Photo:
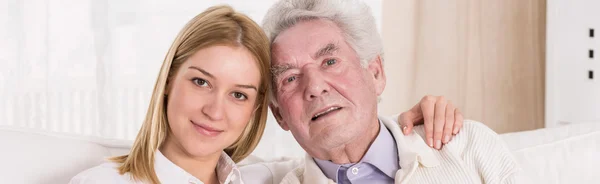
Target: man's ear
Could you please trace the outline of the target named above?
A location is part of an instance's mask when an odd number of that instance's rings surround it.
[[[288,131],[289,131],[289,128],[287,124],[283,119],[281,115],[279,107],[275,106],[274,104],[270,103],[269,106],[270,109],[277,122],[283,130]]]
[[[385,88],[386,84],[386,79],[385,72],[383,68],[382,59],[380,55],[379,55],[370,60],[368,66],[368,70],[373,78],[374,83],[376,91],[376,92],[378,96],[382,94]]]

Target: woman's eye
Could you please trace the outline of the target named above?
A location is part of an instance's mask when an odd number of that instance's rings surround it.
[[[337,63],[337,60],[335,59],[328,59],[325,64],[326,65],[328,66],[333,65]]]
[[[205,80],[200,78],[195,78],[191,80],[197,85],[200,86],[207,86],[208,84],[209,83]]]
[[[233,92],[232,95],[233,97],[239,100],[246,100],[247,98],[247,96],[242,93],[238,92]]]
[[[288,77],[286,81],[287,83],[292,82],[296,80],[296,76],[290,76],[292,77]]]

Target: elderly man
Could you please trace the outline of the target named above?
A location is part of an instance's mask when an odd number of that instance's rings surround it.
[[[386,87],[386,76],[383,68],[382,43],[369,9],[364,3],[352,0],[281,0],[270,9],[265,18],[264,28],[272,43],[273,93],[271,109],[279,125],[290,132],[308,154],[302,163],[284,162],[269,163],[241,168],[246,181],[266,183],[301,183],[312,184],[336,182],[341,183],[513,183],[519,180],[518,165],[497,135],[483,124],[466,120],[460,133],[440,151],[429,147],[440,148],[441,142],[425,136],[424,127],[415,127],[412,134],[404,135],[394,119],[377,116],[378,97]],[[425,116],[425,122],[450,116],[456,113],[436,110],[433,116]],[[440,140],[441,132],[433,136]],[[444,136],[444,142],[451,138]],[[425,111],[433,112],[434,108]]]

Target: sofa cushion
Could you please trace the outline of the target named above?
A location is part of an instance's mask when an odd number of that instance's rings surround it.
[[[27,129],[22,129],[10,127],[0,127],[0,146],[2,149],[2,155],[0,158],[0,177],[3,183],[17,183],[21,184],[38,183],[68,183],[71,177],[84,170],[97,165],[103,162],[105,158],[111,156],[111,151],[116,153],[122,151],[118,149],[114,149],[110,150],[106,147],[89,139],[61,134],[55,134]]]
[[[549,128],[523,132],[510,133],[501,135],[515,156],[522,166],[526,175],[537,183],[598,183],[597,175],[598,176],[597,168],[600,164],[600,123],[583,123],[569,125],[553,128]]]

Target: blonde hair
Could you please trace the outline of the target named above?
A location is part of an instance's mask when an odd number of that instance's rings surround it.
[[[159,148],[168,135],[169,128],[166,116],[166,105],[165,92],[168,88],[169,82],[183,62],[200,49],[217,45],[242,46],[248,49],[254,56],[260,69],[261,79],[254,113],[242,134],[235,142],[224,150],[235,162],[239,162],[250,154],[257,145],[263,133],[267,117],[267,92],[270,88],[270,57],[269,40],[258,24],[254,22],[248,17],[235,11],[230,6],[215,6],[208,9],[190,20],[177,36],[170,48],[165,58],[157,79],[145,119],[129,154],[121,156],[110,158],[112,162],[120,163],[118,170],[120,174],[130,173],[134,180],[155,183],[160,183],[155,173],[154,166],[155,151]]]

